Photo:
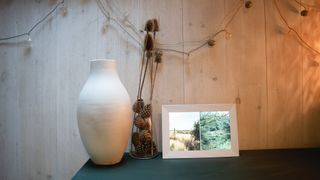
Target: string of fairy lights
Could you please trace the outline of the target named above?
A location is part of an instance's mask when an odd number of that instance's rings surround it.
[[[231,11],[227,13],[222,22],[222,23],[227,20],[228,20],[222,28],[220,25],[220,29],[216,32],[200,40],[194,41],[184,41],[176,43],[168,44],[170,43],[157,43],[157,48],[154,49],[156,50],[167,51],[184,54],[189,56],[192,53],[208,45],[209,46],[214,46],[215,42],[214,38],[219,35],[223,33],[225,34],[226,39],[230,39],[232,35],[231,33],[226,30],[227,28],[231,23],[234,19],[241,8],[245,1],[243,0],[238,0],[236,5],[235,7],[231,9]],[[129,20],[127,15],[124,15],[124,14],[117,6],[113,1],[106,0],[102,2],[101,0],[96,0],[98,5],[103,13],[106,17],[107,21],[106,25],[108,23],[110,19],[113,20],[118,20],[118,23],[127,23],[129,28],[141,39],[139,36],[139,32],[143,31],[142,30],[138,30],[138,28]],[[170,48],[172,46],[185,46],[187,45],[191,45],[195,46],[194,48],[190,50],[185,52]],[[108,7],[115,17],[112,17],[110,12],[106,10],[106,7]],[[248,6],[249,2],[245,7],[250,8],[252,4],[250,0],[250,7]],[[139,41],[135,38],[132,38],[136,41]],[[127,30],[126,32],[132,36]],[[141,45],[143,43],[137,42]],[[118,17],[121,16],[123,17]]]
[[[290,26],[288,22],[285,18],[281,12],[281,11],[278,4],[278,0],[273,0],[274,3],[277,11],[281,19],[289,30],[289,32],[293,32],[296,36],[301,44],[302,45],[317,54],[320,55],[320,52],[316,49],[312,47],[309,43],[305,41],[301,35],[292,27]],[[304,8],[301,12],[300,11],[301,16],[306,16],[308,15],[308,11],[307,9],[308,5],[306,4],[304,4],[295,0],[295,2],[296,2]]]
[[[204,47],[209,46],[209,47],[214,46],[216,42],[215,39],[219,34],[224,34],[226,39],[230,39],[232,35],[227,29],[243,6],[246,8],[250,8],[254,5],[251,1],[247,0],[239,0],[234,6],[224,17],[218,30],[210,35],[199,40],[191,41],[184,41],[173,43],[157,43],[157,47],[159,47],[154,50],[169,51],[184,54],[188,56]],[[141,34],[143,31],[139,29],[136,25],[129,20],[129,15],[122,12],[115,2],[111,0],[95,0],[100,10],[106,18],[106,20],[104,23],[104,28],[108,28],[111,22],[115,23],[119,27],[133,40],[141,47],[143,47],[142,38]],[[37,21],[31,28],[26,31],[22,33],[10,36],[0,38],[0,42],[19,38],[26,37],[28,42],[32,42],[31,36],[33,31],[52,15],[57,9],[61,8],[65,15],[67,11],[67,8],[65,4],[65,0],[61,0],[44,16]],[[278,0],[273,0],[273,3],[278,14],[282,21],[289,30],[289,32],[293,32],[301,44],[302,46],[319,55],[320,55],[320,51],[311,46],[302,36],[297,30],[290,25],[285,17],[282,12],[278,4]],[[298,0],[295,0],[296,3],[304,9],[300,11],[300,16],[308,16],[309,10],[315,10],[320,11],[320,7],[314,5],[308,4]],[[193,48],[187,51],[182,51],[171,48],[178,46],[193,46]]]
[[[58,7],[63,6],[63,11],[66,11],[66,7],[64,5],[64,0],[61,1],[55,5],[53,9],[51,10],[43,17],[37,22],[27,31],[23,33],[11,36],[0,38],[0,41],[4,41],[14,39],[25,36],[27,36],[27,41],[30,42],[32,41],[31,37],[31,33],[42,23],[58,9]]]

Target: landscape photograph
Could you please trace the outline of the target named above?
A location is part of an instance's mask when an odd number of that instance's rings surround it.
[[[230,121],[230,113],[227,111],[216,111],[212,112],[169,112],[170,146],[170,151],[188,151],[211,150],[216,150],[231,149]]]

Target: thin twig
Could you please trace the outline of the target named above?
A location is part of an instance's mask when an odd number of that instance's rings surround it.
[[[205,46],[206,44],[207,46],[207,42],[206,42],[201,45],[195,48],[190,50],[190,51],[187,52],[188,56],[195,51],[196,51]]]
[[[103,5],[100,0],[96,0],[97,3],[101,11],[105,16],[107,18],[111,20],[117,24],[122,30],[126,32],[127,36],[128,35],[135,41],[141,46],[139,47],[143,47],[143,44],[132,35],[131,34],[131,33],[127,31],[125,27],[122,26],[120,22],[111,16],[109,12],[107,11]]]
[[[123,16],[123,18],[119,18],[117,15],[117,18],[123,21],[126,20],[127,23],[129,23],[129,27],[128,25],[124,25],[130,28],[139,38],[140,40],[141,36],[140,38],[140,33],[141,33],[132,22],[128,19],[127,18],[124,14],[122,11],[121,13],[121,11],[114,1],[110,1],[106,0],[106,3],[107,5],[110,4],[109,6],[111,10],[115,12],[116,11],[118,11],[119,14]]]
[[[168,51],[173,52],[184,54],[189,56],[190,55],[186,52],[173,49],[163,48],[156,48],[156,50]]]
[[[237,14],[244,3],[244,0],[241,0],[241,4],[240,2],[236,10],[230,19],[226,24],[223,29],[226,29],[234,19],[236,15]]]
[[[278,13],[282,20],[290,31],[294,32],[296,36],[297,36],[301,43],[314,52],[318,54],[320,54],[320,52],[307,43],[295,29],[291,27],[287,21],[282,14],[278,5],[277,0],[272,1],[274,2],[276,9]]]

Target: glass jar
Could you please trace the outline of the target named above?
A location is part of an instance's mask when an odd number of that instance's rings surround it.
[[[152,105],[150,104],[145,104],[143,100],[144,99],[138,99],[134,104],[132,108],[133,112],[134,112],[133,121],[131,140],[130,152],[130,156],[136,159],[150,159],[155,157],[158,155],[158,151],[157,144],[155,139],[156,139],[153,133],[153,129],[154,127],[152,123]]]

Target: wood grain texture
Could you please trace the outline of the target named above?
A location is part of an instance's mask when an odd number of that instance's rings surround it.
[[[240,149],[257,149],[266,147],[267,133],[267,120],[266,116],[267,110],[266,83],[266,63],[265,40],[264,8],[264,1],[252,1],[254,5],[254,8],[247,9],[242,7],[230,25],[229,31],[233,34],[232,38],[226,42],[226,61],[227,66],[225,70],[228,74],[226,83],[228,83],[227,90],[228,90],[233,101],[237,102],[238,121]],[[234,1],[226,1],[225,7],[227,12],[228,12],[240,2],[236,0]]]
[[[17,51],[15,43],[0,44],[1,65],[0,66],[0,115],[0,173],[0,179],[18,179],[19,175],[15,173],[16,166],[19,161],[19,156],[17,156],[17,149],[16,145],[18,141],[17,136],[20,130],[18,122],[19,122],[19,112],[17,108],[18,104],[17,95],[18,97],[17,77],[16,79],[17,70],[16,66],[17,62]],[[3,24],[6,24],[6,26],[1,26],[0,31],[0,35],[8,32],[17,33],[16,28],[17,25],[11,22],[16,20],[16,15],[14,14],[11,16],[5,16],[14,10],[14,6],[18,3],[8,2],[1,2],[0,7],[8,6],[9,7],[0,11],[1,17],[8,17],[2,20]],[[17,113],[12,113],[12,109],[16,109],[15,112]]]
[[[184,63],[185,100],[186,104],[195,103],[224,102],[227,98],[227,94],[224,93],[225,89],[225,79],[226,75],[225,66],[225,42],[224,35],[223,33],[214,39],[217,43],[212,48],[206,45],[201,49],[193,53],[189,56],[185,56]],[[189,0],[191,1],[183,1],[183,31],[184,41],[194,41],[206,38],[219,30],[219,26],[224,15],[224,1],[220,1],[202,0],[200,4],[195,1]],[[195,43],[184,45],[184,50],[189,51],[206,42],[201,42],[194,45]],[[214,12],[221,12],[211,16],[207,15]]]
[[[319,70],[320,57],[313,52],[308,49],[303,49],[302,55],[303,59],[302,71],[303,101],[302,107],[303,115],[303,126],[301,127],[303,132],[303,145],[307,147],[320,146],[320,135],[319,131],[320,123],[320,68]],[[320,17],[319,11],[315,9],[310,9],[308,17],[303,21],[301,21],[301,29],[302,35],[311,46],[315,47],[316,50],[320,51],[320,43],[319,45],[320,34],[319,36],[320,28],[319,24],[317,21]],[[310,0],[309,3],[314,5],[320,7],[319,1],[314,0]]]
[[[76,117],[76,106],[79,93],[89,74],[89,60],[97,58],[116,58],[120,78],[126,87],[133,103],[136,97],[141,59],[141,51],[138,44],[129,37],[113,22],[104,30],[105,19],[95,1],[82,0],[80,1],[66,1],[68,11],[65,15],[60,8],[32,33],[32,43],[28,44],[25,37],[0,43],[0,179],[70,179],[88,158],[79,136]],[[248,10],[242,7],[227,30],[232,33],[232,39],[226,40],[223,34],[216,37],[216,45],[212,47],[205,47],[189,56],[164,51],[163,62],[159,68],[154,95],[153,110],[155,133],[161,150],[161,104],[230,103],[237,102],[239,139],[240,149],[253,149],[307,147],[320,147],[320,137],[318,130],[320,123],[320,103],[319,56],[301,45],[296,36],[286,28],[276,11],[273,1],[265,0],[252,0],[254,6]],[[139,29],[143,29],[146,19],[157,18],[161,24],[157,40],[161,47],[187,51],[195,47],[193,43],[184,43],[177,45],[170,45],[178,42],[199,40],[215,32],[219,27],[223,18],[239,1],[235,0],[151,0],[132,0],[122,1],[108,0],[106,5],[108,9],[117,7],[120,19],[126,15]],[[0,37],[12,35],[24,32],[55,5],[56,0],[14,1],[0,0]],[[299,12],[302,8],[293,1],[287,0],[279,1],[279,7],[291,26],[295,28],[313,47],[320,50],[319,37],[320,26],[316,24],[320,16],[316,9],[310,9],[308,17],[301,17]],[[143,98],[148,101],[150,84],[146,83]],[[307,0],[303,2],[320,7],[319,1]],[[143,40],[144,32],[139,35]]]
[[[265,1],[266,5],[266,34],[268,43],[267,44],[267,66],[268,102],[268,148],[280,148],[284,146],[289,147],[298,147],[302,145],[302,128],[303,123],[302,118],[302,60],[301,47],[296,37],[290,32],[281,19],[276,9],[274,1]],[[299,16],[300,7],[293,1],[277,1],[279,8],[289,24],[299,32],[302,32],[299,25],[300,19],[300,14]]]

